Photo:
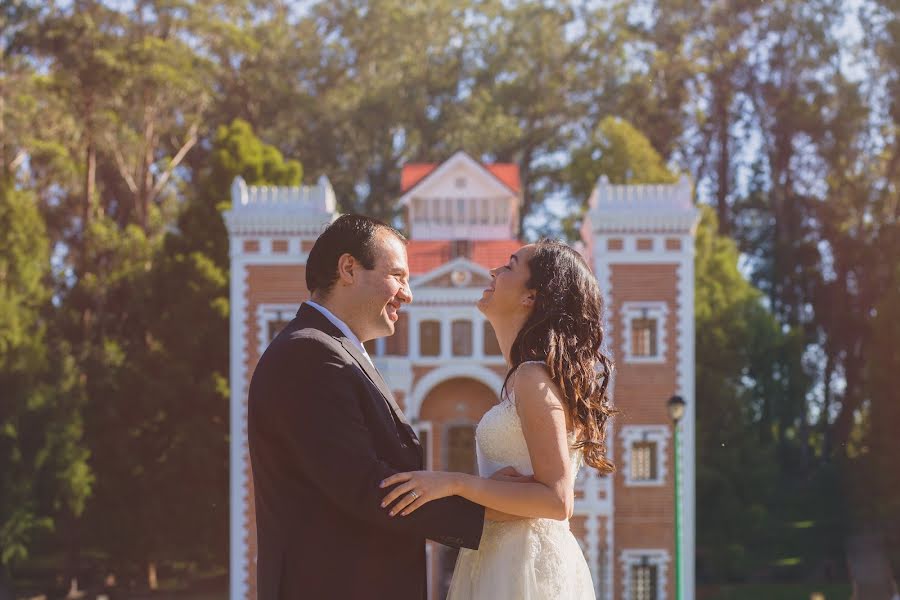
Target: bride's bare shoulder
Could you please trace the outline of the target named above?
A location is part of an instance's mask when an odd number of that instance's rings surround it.
[[[559,403],[559,391],[557,386],[550,376],[549,368],[543,362],[529,361],[519,365],[514,374],[513,388],[518,404],[522,401],[537,401],[541,400]]]

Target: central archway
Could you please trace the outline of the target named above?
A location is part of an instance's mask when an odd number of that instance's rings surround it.
[[[422,400],[418,413],[419,422],[427,433],[422,435],[427,457],[427,467],[436,470],[462,472],[473,474],[477,473],[475,445],[475,427],[485,412],[498,402],[498,392],[481,381],[466,377],[456,377],[439,382],[430,389]],[[431,598],[442,598],[446,596],[458,551],[433,543],[430,554]]]

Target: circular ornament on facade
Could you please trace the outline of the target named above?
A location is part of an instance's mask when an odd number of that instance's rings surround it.
[[[450,278],[453,285],[457,287],[461,287],[467,285],[471,280],[471,272],[464,270],[453,270],[451,273]]]

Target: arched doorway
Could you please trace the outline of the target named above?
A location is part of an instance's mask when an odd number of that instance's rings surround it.
[[[462,472],[473,474],[477,472],[475,448],[475,427],[485,412],[498,402],[498,393],[480,381],[464,377],[456,377],[441,382],[434,386],[423,399],[419,414],[419,420],[426,434],[422,436],[428,459],[427,467],[434,470]],[[456,560],[457,551],[431,542],[431,597],[437,599],[445,598]]]

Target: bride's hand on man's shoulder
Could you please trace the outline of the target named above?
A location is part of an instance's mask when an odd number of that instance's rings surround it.
[[[460,474],[447,472],[425,471],[415,471],[411,472],[398,473],[383,480],[380,485],[382,489],[396,486],[386,494],[382,502],[381,507],[389,511],[390,516],[407,516],[428,502],[457,494],[460,483]]]

